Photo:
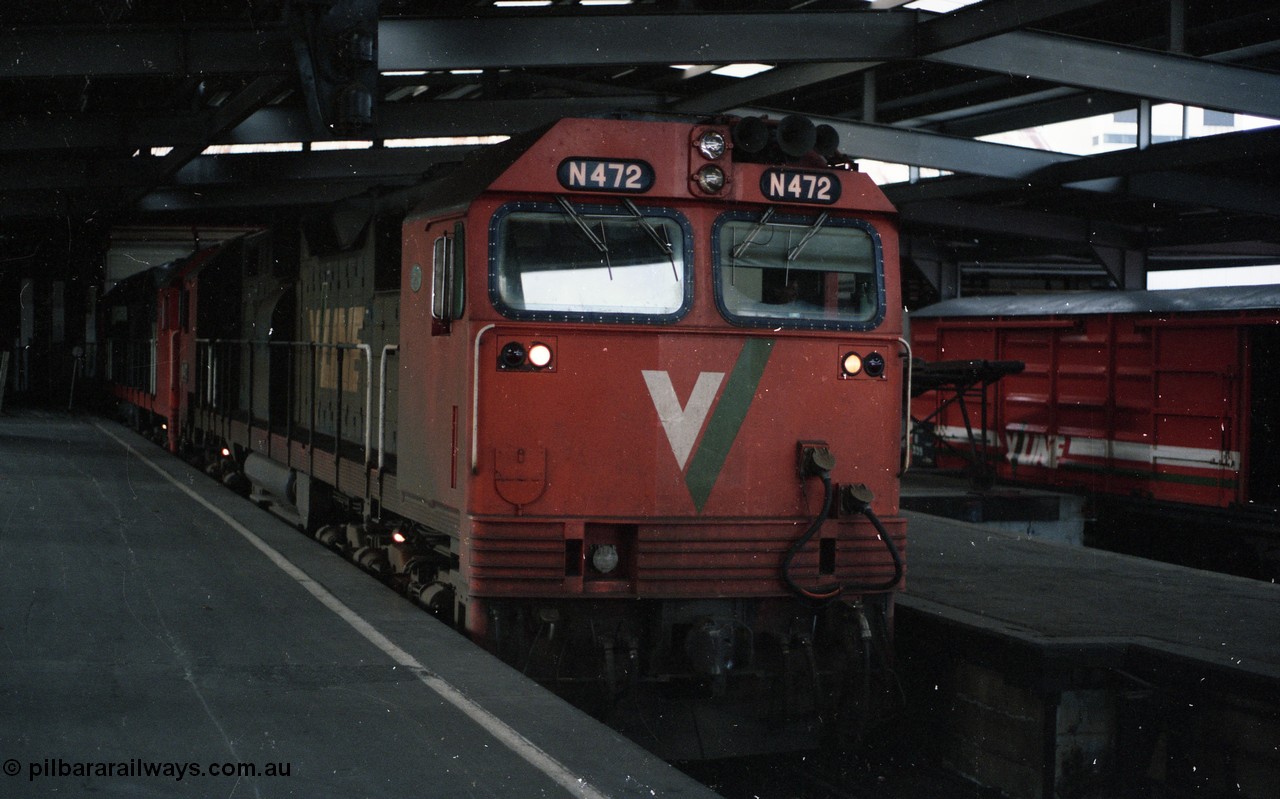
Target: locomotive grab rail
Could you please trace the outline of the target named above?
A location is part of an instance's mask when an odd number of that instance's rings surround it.
[[[378,473],[381,474],[385,461],[384,453],[385,437],[385,428],[387,357],[390,352],[398,352],[399,347],[395,344],[386,344],[382,350],[379,362],[379,424],[377,446],[378,455],[377,462]]]
[[[905,390],[903,406],[903,432],[901,466],[899,474],[900,478],[906,474],[911,465],[911,418],[910,413],[912,393],[913,371],[913,356],[910,344],[900,336],[897,340],[906,351],[906,363]]]
[[[471,471],[473,475],[478,473],[478,413],[480,369],[480,341],[484,334],[497,326],[491,323],[481,328],[475,336],[473,350],[473,370],[471,436]]]

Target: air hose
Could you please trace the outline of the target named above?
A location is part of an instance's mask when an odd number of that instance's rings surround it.
[[[807,599],[823,602],[833,599],[843,591],[842,586],[826,587],[819,589],[807,589],[797,584],[791,576],[791,564],[794,558],[821,529],[831,507],[834,491],[829,471],[824,470],[818,475],[822,481],[824,489],[822,508],[803,534],[790,545],[782,562],[781,573],[783,581],[792,592]]]
[[[852,489],[842,496],[842,511],[862,513],[873,525],[887,549],[894,564],[894,573],[892,577],[879,583],[870,584],[850,583],[837,583],[811,588],[806,588],[797,584],[791,575],[791,565],[794,558],[820,531],[830,511],[835,496],[829,469],[816,470],[815,475],[821,479],[824,489],[822,508],[803,534],[790,545],[783,559],[781,573],[783,581],[792,592],[805,599],[822,603],[835,599],[847,591],[858,593],[889,590],[895,587],[901,580],[905,569],[901,555],[892,538],[870,506],[870,490],[859,491]]]

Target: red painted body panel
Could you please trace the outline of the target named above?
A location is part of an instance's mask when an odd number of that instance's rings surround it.
[[[557,181],[557,167],[567,158],[633,159],[643,161],[654,167],[654,185],[640,197],[677,199],[707,198],[694,187],[691,175],[707,161],[694,152],[690,143],[705,130],[718,130],[728,139],[731,134],[728,125],[695,125],[657,122],[629,123],[605,119],[576,119],[564,121],[553,127],[524,153],[512,167],[491,184],[490,190],[496,193],[509,192],[519,196],[563,194],[565,190]],[[840,207],[878,215],[894,214],[895,210],[869,176],[859,172],[829,170],[842,184]],[[760,177],[769,167],[763,164],[737,163],[727,172],[728,181],[722,194],[710,199],[716,209],[737,202],[757,203],[767,202],[760,189]]]
[[[913,349],[924,360],[1022,360],[1026,371],[1003,379],[990,390],[988,438],[999,447],[998,476],[1019,482],[1221,507],[1248,501],[1242,463],[1248,458],[1245,329],[1264,320],[1234,314],[1157,317],[1147,314],[1103,314],[1073,317],[913,318]],[[920,418],[932,412],[943,398],[927,395],[913,401],[913,416]],[[945,410],[936,423],[952,432],[964,428],[957,408]]]
[[[687,407],[700,374],[731,372],[747,338],[741,331],[642,332],[601,328],[557,330],[555,372],[500,372],[495,365],[502,341],[527,339],[535,333],[524,326],[506,323],[482,337],[477,466],[468,510],[481,521],[472,528],[475,594],[504,594],[532,590],[522,564],[544,575],[546,592],[599,591],[669,596],[779,594],[778,566],[785,550],[820,509],[822,486],[797,478],[797,441],[825,440],[838,461],[832,477],[837,483],[865,483],[876,492],[875,510],[886,519],[897,513],[899,378],[839,380],[838,359],[851,348],[895,353],[897,342],[852,335],[778,337],[748,411],[701,509],[686,479],[707,441],[709,423],[703,427],[684,468],[679,464],[640,370],[665,370],[678,401]],[[841,560],[835,575],[845,581],[878,582],[893,566],[868,521],[832,520],[823,532],[840,540],[837,558],[853,553],[863,539],[875,542],[868,556]],[[616,580],[585,581],[566,574],[566,542],[578,540],[584,553],[597,543],[619,544],[624,568]],[[797,559],[796,575],[817,574],[816,556]],[[726,401],[725,379],[708,416]],[[508,485],[515,476],[524,476],[523,496]]]
[[[147,343],[151,348],[151,373],[145,377],[150,385],[145,388],[112,383],[108,387],[113,396],[162,419],[166,427],[166,447],[176,452],[180,428],[179,417],[181,404],[180,381],[180,358],[184,335],[178,326],[179,318],[178,312],[180,289],[171,285],[155,289],[152,325],[153,338]]]
[[[406,220],[402,276],[400,383],[422,388],[400,393],[399,484],[403,498],[434,526],[459,531],[461,563],[471,596],[598,595],[670,597],[785,595],[778,571],[783,554],[821,507],[822,485],[798,476],[797,441],[825,441],[837,459],[832,478],[838,484],[865,483],[876,495],[874,507],[902,547],[905,527],[897,517],[903,376],[898,339],[902,324],[896,232],[891,206],[865,174],[834,170],[843,190],[838,207],[784,207],[783,212],[813,216],[820,209],[864,219],[876,226],[884,269],[884,320],[870,332],[769,331],[734,328],[715,307],[709,230],[731,200],[736,210],[763,211],[762,164],[734,164],[727,197],[707,199],[694,190],[688,175],[705,161],[669,158],[689,150],[690,125],[644,123],[620,135],[616,120],[576,120],[553,127],[466,209],[467,313],[444,336],[432,327],[429,290],[410,286],[415,263],[429,275],[433,240],[456,224],[456,212],[433,218],[428,211]],[[489,303],[489,220],[506,202],[564,195],[555,168],[567,157],[644,160],[656,169],[653,188],[631,199],[641,208],[654,204],[677,211],[693,230],[693,304],[679,322],[663,326],[512,321]],[[818,577],[817,543],[796,558],[795,575],[803,582],[880,582],[893,575],[893,563],[870,523],[860,516],[829,521],[820,537],[834,540],[834,572]],[[701,504],[687,479],[697,463],[740,356],[748,345],[770,348],[758,385],[744,399],[749,407]],[[660,416],[644,372],[664,373],[679,411],[693,414],[691,398],[703,375],[722,375],[682,465]],[[507,341],[550,343],[554,364],[546,371],[501,371],[497,354]],[[889,365],[884,377],[841,379],[840,360],[850,350],[881,353]],[[593,577],[585,559],[599,542],[618,546],[622,566],[609,578]],[[615,195],[575,198],[574,202],[616,202]]]
[[[857,336],[753,336],[774,345],[749,410],[703,509],[696,507],[641,370],[666,372],[678,401],[686,406],[701,374],[730,374],[748,336],[732,330],[704,332],[610,330],[602,327],[556,330],[557,361],[554,372],[502,372],[496,368],[498,350],[504,341],[546,338],[546,330],[505,323],[486,333],[481,342],[479,454],[477,479],[471,510],[480,515],[513,513],[516,507],[496,490],[492,477],[504,450],[524,449],[529,459],[545,462],[546,492],[520,508],[523,515],[590,515],[646,518],[655,517],[791,518],[813,515],[796,477],[798,440],[826,440],[838,460],[832,477],[838,482],[882,483],[875,507],[886,515],[896,512],[897,490],[884,476],[897,468],[897,428],[888,424],[866,424],[865,419],[894,419],[902,387],[899,379],[838,379],[840,356],[851,348],[895,353],[896,342]],[[693,445],[696,453],[707,434],[705,423]],[[717,400],[723,402],[727,378],[721,380]]]

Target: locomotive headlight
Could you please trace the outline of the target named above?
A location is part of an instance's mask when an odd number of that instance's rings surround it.
[[[592,548],[591,555],[591,564],[596,571],[602,574],[607,574],[613,572],[619,564],[619,555],[616,546],[609,544],[601,544]]]
[[[724,171],[718,167],[713,165],[707,165],[696,173],[695,179],[699,187],[705,192],[709,194],[713,194],[720,191],[724,188],[726,181],[726,177]]]
[[[546,367],[551,363],[552,357],[552,351],[546,344],[534,342],[528,349],[528,361],[533,367],[541,369]]]
[[[849,377],[856,375],[862,371],[863,367],[863,360],[860,355],[854,352],[849,352],[844,355],[841,362],[842,376]]]
[[[711,130],[706,132],[698,139],[697,148],[702,155],[709,160],[715,160],[720,158],[726,153],[726,140],[723,134],[717,131]]]
[[[392,533],[392,539],[395,543],[400,544],[406,543],[407,539],[401,531],[398,530]]]

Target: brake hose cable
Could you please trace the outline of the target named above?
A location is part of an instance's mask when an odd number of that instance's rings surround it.
[[[823,470],[818,475],[822,481],[824,489],[822,507],[820,511],[803,534],[791,544],[784,557],[781,569],[782,579],[791,591],[801,597],[820,602],[825,602],[835,598],[843,591],[840,585],[818,589],[807,589],[795,582],[791,575],[791,565],[794,558],[821,529],[829,513],[832,504],[834,491],[829,471]]]
[[[886,546],[894,565],[894,575],[883,582],[871,584],[838,583],[810,588],[801,587],[791,576],[791,567],[793,559],[820,531],[830,511],[834,496],[834,490],[829,470],[823,469],[816,472],[823,484],[824,490],[822,508],[803,534],[790,545],[783,559],[781,573],[783,581],[792,592],[803,598],[821,603],[833,600],[846,591],[861,592],[883,591],[892,589],[900,583],[904,572],[903,560],[895,542],[871,507],[870,500],[852,493],[845,496],[850,501],[841,509],[864,514],[871,523]]]

